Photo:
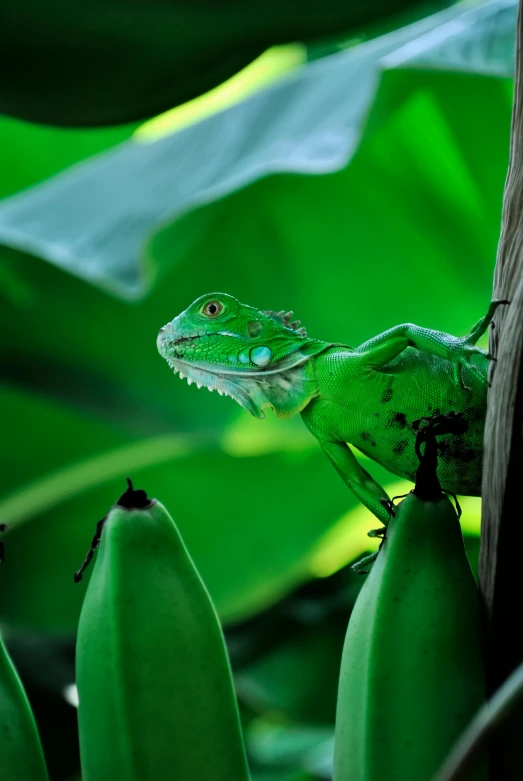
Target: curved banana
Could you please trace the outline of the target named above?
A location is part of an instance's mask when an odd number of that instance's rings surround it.
[[[48,781],[48,775],[39,736],[31,709],[21,682],[1,639],[0,640],[0,778],[4,781]]]
[[[482,652],[479,597],[465,551],[457,515],[449,499],[442,494],[436,476],[436,439],[425,432],[425,456],[421,458],[416,487],[400,504],[390,521],[376,561],[359,595],[350,619],[341,664],[335,740],[334,781],[429,781],[486,696]],[[482,765],[469,780],[478,781],[488,778]]]
[[[178,781],[248,781],[248,772],[230,669],[221,628],[211,600],[170,515],[157,500],[149,500],[143,491],[133,491],[132,484],[98,528],[93,545],[100,548],[80,616],[77,646],[77,676],[82,777],[84,781],[155,781],[172,778]]]

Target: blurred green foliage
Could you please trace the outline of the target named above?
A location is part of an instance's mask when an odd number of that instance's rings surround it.
[[[264,606],[307,577],[326,533],[355,503],[298,420],[256,422],[230,402],[176,381],[155,351],[156,330],[204,291],[225,290],[258,307],[293,308],[313,336],[355,344],[399,322],[409,321],[463,334],[486,308],[489,299],[507,157],[510,114],[511,22],[515,7],[491,4],[460,13],[461,35],[443,36],[458,10],[452,9],[413,26],[305,66],[264,92],[192,126],[149,143],[126,141],[106,157],[96,157],[0,204],[0,236],[5,244],[31,246],[54,264],[6,247],[0,254],[2,353],[3,469],[0,478],[2,520],[17,523],[8,540],[11,563],[3,575],[8,594],[0,610],[12,624],[52,630],[74,630],[83,593],[68,587],[70,575],[82,558],[95,521],[104,514],[127,473],[170,506],[223,618],[236,619]],[[12,190],[44,176],[117,141],[131,129],[68,132],[18,125],[46,149],[40,169],[25,165],[23,154],[11,164]],[[168,212],[170,191],[162,187],[166,151],[176,151],[184,166],[180,170],[193,189],[191,200],[178,203],[179,214],[150,236],[147,223]],[[224,181],[211,200],[204,173],[234,146],[234,165],[244,182]],[[348,118],[338,110],[340,78],[351,71],[355,102],[368,108]],[[149,294],[129,305],[125,278],[139,274],[145,259],[149,270]],[[289,124],[278,121],[282,88],[294,99],[287,111],[297,137],[308,139],[299,158],[289,143]],[[92,277],[105,289],[116,279],[112,296],[83,281],[90,255],[105,263],[103,279]],[[251,156],[274,168],[274,147],[280,133],[283,173],[262,177]],[[366,549],[368,541],[358,525],[359,548],[349,545],[339,565]],[[334,151],[325,176],[316,163],[330,143]],[[443,60],[462,63],[461,72],[426,67]],[[361,141],[350,150],[346,141],[359,117]],[[262,99],[266,128],[265,132],[253,122]],[[16,122],[5,119],[0,131],[13,138]],[[208,203],[195,208],[198,180]],[[345,535],[327,538],[327,545],[348,544]],[[361,93],[364,76],[379,87]],[[138,249],[142,241],[142,257],[132,255],[129,233]],[[373,465],[372,472],[385,484],[392,480]],[[324,102],[321,124],[311,109]],[[27,146],[27,160],[37,157],[37,148]],[[66,274],[58,264],[57,257],[67,257]],[[120,255],[123,265],[111,266],[111,257]],[[312,122],[316,135],[303,135]],[[153,156],[139,157],[144,146]]]
[[[359,585],[341,567],[371,548],[365,532],[375,521],[355,502],[300,421],[254,420],[228,400],[175,379],[155,350],[157,329],[204,292],[220,289],[260,308],[292,308],[313,337],[354,344],[405,320],[462,335],[485,312],[490,296],[508,155],[516,4],[492,0],[484,4],[453,8],[411,26],[304,64],[225,110],[203,109],[200,121],[173,119],[141,127],[136,123],[98,129],[44,127],[8,117],[0,117],[0,283],[2,458],[0,477],[0,521],[14,524],[7,537],[0,619],[15,632],[74,633],[85,586],[73,587],[72,575],[84,557],[96,524],[120,492],[126,474],[169,506],[223,619],[227,622],[256,781],[301,781],[327,777],[336,672],[347,616]],[[167,108],[203,90],[197,69],[209,75],[204,87],[213,86],[281,37],[260,32],[258,42],[211,72],[202,58],[190,83],[173,82],[156,105]],[[63,123],[79,121],[91,107],[78,90]],[[51,119],[78,78],[72,69],[49,105]],[[369,461],[366,466],[384,486],[399,487],[397,479]],[[478,502],[470,501],[464,519],[468,531],[478,530]],[[320,607],[304,592],[324,585]],[[143,108],[119,115],[121,120],[144,115]],[[110,108],[114,86],[102,96]]]
[[[246,65],[270,45],[357,30],[412,6],[422,5],[419,0],[373,0],[364,4],[330,0],[319,5],[298,0],[281,0],[271,4],[258,0],[234,0],[192,3],[180,0],[158,3],[115,0],[110,4],[93,0],[70,4],[61,0],[45,6],[33,0],[18,0],[2,4],[0,16],[3,43],[0,52],[0,68],[5,75],[0,92],[0,111],[25,119],[57,125],[94,125],[115,124],[149,116],[188,100],[215,86]]]

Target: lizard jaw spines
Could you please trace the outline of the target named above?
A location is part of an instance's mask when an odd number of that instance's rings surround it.
[[[307,333],[305,327],[301,326],[300,328],[301,320],[296,320],[290,323],[290,320],[293,314],[292,310],[285,312],[285,310],[281,310],[277,312],[270,310],[263,310],[264,314],[274,317],[281,321],[286,327],[291,328],[301,337],[307,337]]]

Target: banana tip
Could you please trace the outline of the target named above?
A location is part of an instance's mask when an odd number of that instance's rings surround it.
[[[135,509],[140,509],[142,510],[150,507],[153,502],[147,495],[145,491],[141,489],[134,489],[132,481],[129,477],[126,478],[128,486],[125,492],[121,495],[116,504],[118,506],[128,510]]]

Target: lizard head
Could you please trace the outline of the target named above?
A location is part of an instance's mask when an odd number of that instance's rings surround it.
[[[330,344],[308,338],[305,330],[297,321],[291,322],[292,312],[277,312],[261,310],[242,304],[232,296],[221,293],[212,293],[200,297],[184,311],[160,329],[157,341],[158,350],[175,372],[200,387],[204,386],[223,395],[229,395],[256,417],[264,418],[264,407],[272,407],[279,417],[288,417],[302,410],[317,393],[311,357],[327,349]]]

